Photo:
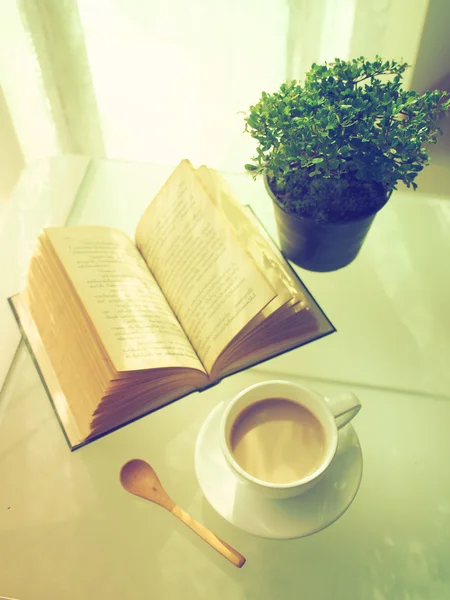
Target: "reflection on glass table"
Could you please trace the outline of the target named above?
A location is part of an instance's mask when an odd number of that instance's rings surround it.
[[[25,345],[20,344],[0,396],[0,530],[3,551],[0,567],[0,594],[26,600],[46,600],[105,597],[115,598],[296,598],[300,595],[316,600],[445,599],[450,593],[450,482],[448,475],[450,404],[450,373],[447,367],[450,348],[448,269],[450,215],[442,199],[397,192],[377,218],[359,257],[347,268],[330,274],[297,271],[337,329],[335,334],[232,377],[204,393],[191,395],[71,454]],[[222,402],[253,382],[278,378],[301,382],[328,396],[349,389],[359,396],[363,407],[353,424],[361,445],[364,467],[360,491],[344,515],[328,528],[307,538],[279,541],[257,537],[230,524],[215,512],[202,493],[196,478],[194,454],[197,437],[209,414]],[[67,223],[113,225],[132,235],[139,216],[171,172],[173,167],[99,161],[91,161],[82,177]],[[248,559],[242,570],[237,570],[161,509],[124,493],[118,478],[121,465],[135,456],[151,462],[169,492],[186,511],[240,551]],[[272,210],[262,185],[243,175],[225,176],[242,202],[249,203],[272,235],[276,236]],[[53,178],[44,162],[41,166],[46,189],[56,199],[67,187],[63,178]],[[24,262],[22,248],[16,244],[14,274],[19,280]],[[25,212],[21,211],[27,247],[33,243],[37,228],[25,228]],[[35,191],[25,184],[21,201],[33,206]],[[33,217],[39,228],[48,222],[38,209]]]

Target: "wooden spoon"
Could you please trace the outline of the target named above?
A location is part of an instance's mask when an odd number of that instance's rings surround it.
[[[160,482],[154,470],[145,460],[133,459],[123,465],[120,474],[120,481],[124,489],[130,493],[158,504],[170,512],[237,567],[241,568],[246,560],[242,555],[185,512],[170,498]]]

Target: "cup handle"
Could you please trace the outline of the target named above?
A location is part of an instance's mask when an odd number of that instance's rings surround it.
[[[335,418],[338,429],[340,429],[354,418],[358,413],[361,408],[361,404],[356,395],[350,392],[345,392],[331,398],[325,398]]]

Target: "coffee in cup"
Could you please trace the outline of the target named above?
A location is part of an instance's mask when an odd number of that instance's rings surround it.
[[[326,446],[326,432],[320,421],[310,410],[298,403],[285,398],[265,398],[247,406],[236,418],[231,429],[230,444],[233,457],[242,469],[257,479],[273,483],[290,483],[304,478],[317,470],[323,462]]]
[[[317,483],[331,463],[337,450],[338,440],[338,430],[352,419],[360,409],[360,402],[354,394],[348,393],[329,399],[306,387],[286,381],[266,381],[249,387],[232,399],[225,408],[221,424],[221,444],[223,453],[229,465],[238,477],[253,490],[270,498],[287,498],[301,494]]]

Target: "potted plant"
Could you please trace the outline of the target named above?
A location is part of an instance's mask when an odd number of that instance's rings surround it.
[[[310,270],[327,271],[345,266],[356,257],[375,215],[385,204],[399,181],[416,188],[415,177],[428,162],[428,144],[436,143],[440,130],[437,124],[441,111],[449,112],[450,98],[440,91],[428,91],[421,95],[402,88],[402,79],[408,64],[391,60],[385,61],[378,57],[372,62],[361,57],[350,61],[337,60],[321,65],[313,64],[303,84],[293,81],[282,84],[279,90],[271,94],[264,92],[257,104],[251,106],[245,117],[245,129],[258,143],[256,156],[245,167],[255,175],[262,174],[268,191],[273,201],[282,250],[294,262]]]

